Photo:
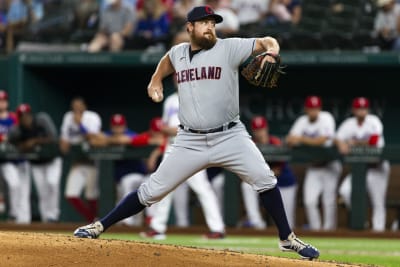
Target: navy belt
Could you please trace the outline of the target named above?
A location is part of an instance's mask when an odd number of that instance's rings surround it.
[[[225,130],[230,129],[236,125],[237,125],[237,122],[230,122],[225,126],[221,126],[219,127],[206,130],[199,130],[188,128],[180,124],[179,127],[184,130],[192,133],[203,134],[213,133],[220,132]]]

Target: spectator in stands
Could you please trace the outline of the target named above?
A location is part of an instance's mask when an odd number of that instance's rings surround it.
[[[346,155],[350,153],[352,148],[357,147],[370,147],[383,148],[385,144],[383,129],[383,125],[380,119],[375,115],[370,113],[370,104],[368,99],[364,97],[358,97],[353,99],[352,106],[352,112],[353,116],[343,121],[336,132],[336,144],[339,151],[342,155]],[[390,164],[388,160],[382,160],[375,163],[371,163],[367,166],[366,181],[366,186],[372,208],[372,230],[378,232],[384,231],[386,226],[386,203],[385,203],[388,184],[389,184]],[[352,176],[349,173],[342,182],[339,188],[339,193],[347,207],[351,209]]]
[[[73,0],[75,1],[74,6],[75,20],[77,29],[94,29],[95,26],[98,26],[100,9],[99,4],[97,0]]]
[[[7,16],[7,44],[6,46],[7,52],[11,52],[15,47],[20,38],[27,34],[29,26],[38,21],[42,18],[43,14],[43,5],[42,1],[38,0],[11,0],[9,4]]]
[[[337,160],[316,159],[308,165],[305,175],[303,190],[303,199],[310,230],[322,230],[331,231],[336,229],[337,225],[337,202],[336,204],[337,195],[336,191],[342,169],[341,161]],[[336,124],[333,116],[330,112],[322,110],[322,102],[319,96],[312,95],[306,98],[304,104],[305,113],[295,120],[286,138],[287,146],[294,147],[302,145],[313,147],[329,147],[333,145]],[[321,219],[319,204],[321,200],[323,216]]]
[[[81,50],[86,51],[88,47],[88,43],[92,40],[97,31],[99,26],[100,14],[100,3],[96,0],[71,0],[72,6],[73,20],[71,33],[70,37],[70,41],[74,43],[81,43]]]
[[[380,45],[381,49],[386,50],[395,50],[400,51],[400,3],[398,3],[394,0],[378,0],[377,3],[379,10],[376,15],[374,25],[373,34],[378,38]]]
[[[90,43],[88,49],[89,52],[98,52],[106,48],[110,51],[115,52],[121,51],[123,48],[127,38],[131,38],[134,27],[135,21],[135,15],[132,10],[132,9],[122,4],[122,0],[107,0],[109,5],[107,6],[105,10],[101,13],[100,20],[99,30]]]
[[[137,6],[137,4],[141,1],[139,0],[122,0],[122,5],[123,5],[130,8],[133,12],[136,12]],[[110,1],[108,0],[100,0],[101,4],[100,3],[100,8],[102,11],[106,9],[109,4]]]
[[[144,49],[152,47],[153,48],[158,48],[163,51],[164,51],[169,44],[170,40],[169,29],[170,21],[168,11],[166,7],[161,0],[145,0],[142,8],[138,10],[138,20],[135,28],[133,34],[133,38],[129,40],[129,44],[127,46],[128,49]]]
[[[283,201],[289,224],[292,228],[295,227],[297,186],[297,179],[286,161],[269,161],[269,166],[275,174],[277,178]],[[242,195],[248,220],[244,226],[253,227],[256,229],[262,229],[266,227],[266,223],[262,217],[260,210],[260,202],[256,191],[248,184],[244,182],[241,182]],[[255,143],[261,145],[281,146],[282,144],[281,140],[276,136],[270,135],[269,130],[268,123],[265,117],[261,116],[254,116],[251,121],[251,125],[252,137]]]
[[[34,42],[52,43],[55,42],[63,43],[69,41],[71,32],[76,28],[74,25],[74,5],[73,0],[64,1],[58,0],[36,0],[41,3],[42,7],[41,14],[41,19],[36,21],[30,26],[26,36],[24,34],[23,40]],[[35,14],[39,14],[39,9],[34,7]]]
[[[276,1],[272,1],[271,8],[271,13],[273,17],[277,20],[277,23],[281,24],[296,25],[300,22],[302,15],[302,11],[301,0],[274,0]]]
[[[235,12],[234,13],[232,9],[226,7],[222,7],[220,4],[221,0],[205,0],[205,4],[211,6],[211,7],[215,12],[216,13],[220,15],[224,18],[222,22],[216,25],[216,31],[218,36],[222,38],[229,37],[231,37],[237,34],[238,34],[240,25],[238,17]]]
[[[40,19],[43,14],[43,6],[42,1],[36,0],[11,0],[9,7],[7,16],[8,24],[16,27],[21,26],[25,26]]]
[[[62,162],[61,158],[58,154],[58,150],[54,150],[54,152],[50,154],[45,158],[33,159],[29,160],[30,165],[36,190],[38,196],[40,217],[42,222],[58,222],[60,213],[60,186],[62,167]],[[17,114],[19,121],[19,125],[14,126],[9,133],[9,141],[16,146],[19,151],[23,153],[34,151],[40,145],[51,144],[56,145],[58,142],[58,136],[55,124],[48,114],[44,112],[32,113],[30,105],[25,103],[19,105],[17,109]]]
[[[198,1],[194,0],[177,0],[174,2],[173,9],[173,19],[177,19],[181,20],[182,25],[184,25],[186,21],[186,17],[188,12],[196,5]]]
[[[269,13],[271,4],[273,0],[232,0],[232,4],[231,6],[237,15],[239,20],[240,26],[240,31],[243,35],[254,34],[254,32],[258,31]]]
[[[161,2],[167,11],[168,16],[168,20],[171,21],[173,16],[173,8],[175,1],[176,0],[161,0]],[[147,0],[136,0],[136,9],[139,10],[140,10],[143,8],[144,4]],[[135,0],[125,0],[128,1],[135,1]],[[195,0],[198,1],[203,1],[201,0]]]
[[[0,50],[4,49],[5,47],[5,42],[7,26],[7,5],[6,0],[0,0]]]
[[[174,3],[173,8],[172,19],[171,17],[170,34],[175,35],[182,32],[186,33],[186,17],[189,11],[195,6],[196,6],[198,1],[194,0],[176,0]]]

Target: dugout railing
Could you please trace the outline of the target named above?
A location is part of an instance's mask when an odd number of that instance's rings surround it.
[[[335,148],[330,148],[299,146],[291,149],[285,146],[279,147],[266,145],[258,146],[267,161],[285,161],[293,163],[308,164],[316,160],[323,160],[340,159],[345,164],[349,165],[353,177],[352,182],[352,208],[349,214],[349,228],[356,230],[361,230],[365,228],[368,207],[365,176],[368,164],[380,162],[382,159],[386,159],[393,163],[398,163],[400,160],[400,145],[391,145],[382,149],[365,147],[354,148],[348,156],[341,156]],[[90,147],[87,143],[80,145],[76,145],[72,147],[69,154],[63,155],[64,161],[64,167],[63,176],[65,177],[67,171],[71,160],[83,157],[95,160],[98,160],[100,188],[101,192],[100,205],[100,216],[104,215],[115,206],[115,185],[113,176],[114,170],[113,161],[123,159],[135,159],[147,157],[154,148],[154,146],[147,146],[135,148],[124,146],[116,146],[101,148]],[[16,148],[11,145],[3,142],[0,146],[0,159],[14,160],[17,159],[27,159],[25,160],[44,158],[50,158],[57,155],[61,155],[56,144],[50,145],[40,145],[35,147],[32,151],[25,153],[20,153]],[[239,188],[239,179],[232,173],[226,172],[225,195],[225,210],[224,215],[226,223],[229,227],[235,225],[239,217],[239,211],[235,208],[230,209],[229,206],[236,207],[239,203],[241,195],[234,192]],[[67,219],[65,215],[63,219]]]

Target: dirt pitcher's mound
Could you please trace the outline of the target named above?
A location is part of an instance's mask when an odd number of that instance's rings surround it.
[[[311,261],[297,260],[227,251],[205,249],[159,244],[155,244],[127,241],[100,239],[96,240],[76,238],[58,234],[23,232],[0,232],[0,266],[16,266],[94,266],[98,267],[103,266],[138,266],[142,267],[149,266],[205,266],[210,267],[214,266],[245,267],[255,266],[272,267],[296,267],[307,266],[318,267],[322,266],[335,267],[341,266],[346,267],[352,266],[342,264],[317,261]]]

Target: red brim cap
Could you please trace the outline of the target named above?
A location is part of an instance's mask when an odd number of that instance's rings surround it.
[[[322,104],[321,98],[318,96],[308,96],[305,101],[304,106],[307,108],[321,108]]]
[[[352,103],[352,107],[355,108],[369,108],[369,100],[367,98],[363,97],[358,97],[354,99]]]
[[[110,124],[113,126],[125,126],[126,124],[126,119],[124,115],[120,114],[114,114],[111,118]]]
[[[268,123],[266,119],[262,116],[257,116],[253,118],[251,122],[251,126],[252,130],[254,130],[266,128],[268,127]]]

